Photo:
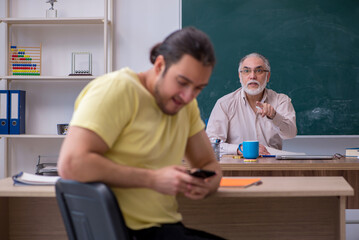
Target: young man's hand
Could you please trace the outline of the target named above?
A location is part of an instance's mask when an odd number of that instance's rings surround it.
[[[204,179],[192,176],[188,172],[184,166],[169,166],[154,171],[153,176],[151,183],[152,189],[164,194],[173,195],[182,194],[187,197],[191,199],[201,199],[207,196],[210,192],[210,185],[211,177]]]

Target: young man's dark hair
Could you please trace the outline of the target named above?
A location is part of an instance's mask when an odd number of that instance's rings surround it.
[[[171,34],[161,43],[156,44],[151,50],[150,55],[150,60],[152,65],[160,54],[164,57],[166,64],[164,74],[171,65],[178,62],[184,54],[187,54],[199,61],[205,66],[210,66],[214,67],[216,62],[214,49],[212,44],[208,36],[203,32],[193,27],[188,27],[176,31]]]

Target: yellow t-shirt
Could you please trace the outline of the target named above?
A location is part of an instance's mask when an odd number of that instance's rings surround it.
[[[204,124],[200,117],[196,99],[187,105],[174,116],[164,114],[157,105],[154,98],[143,86],[138,79],[137,74],[126,67],[118,71],[107,74],[92,81],[82,90],[75,103],[75,110],[70,125],[83,127],[94,131],[106,142],[110,149],[105,156],[115,162],[120,164],[142,168],[156,169],[171,165],[180,165],[184,155],[188,138],[194,135],[204,128]],[[163,223],[174,223],[182,220],[181,215],[177,212],[178,206],[174,196],[164,195],[150,189],[138,188],[113,188],[128,227],[135,230],[161,225]]]

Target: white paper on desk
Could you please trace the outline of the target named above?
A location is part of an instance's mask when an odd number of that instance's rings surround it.
[[[307,155],[304,153],[292,152],[280,150],[274,148],[268,147],[266,147],[266,148],[271,155]]]
[[[18,184],[35,185],[55,185],[56,181],[61,177],[57,176],[45,176],[32,174],[24,172],[23,172],[13,176],[13,178],[14,184]]]

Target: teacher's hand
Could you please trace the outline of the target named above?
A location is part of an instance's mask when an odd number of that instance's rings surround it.
[[[260,144],[259,145],[259,155],[270,155],[270,154],[264,145]]]
[[[257,109],[257,113],[261,114],[262,117],[266,116],[271,119],[275,118],[276,112],[272,106],[270,104],[266,103],[262,103],[258,101],[256,103]]]

